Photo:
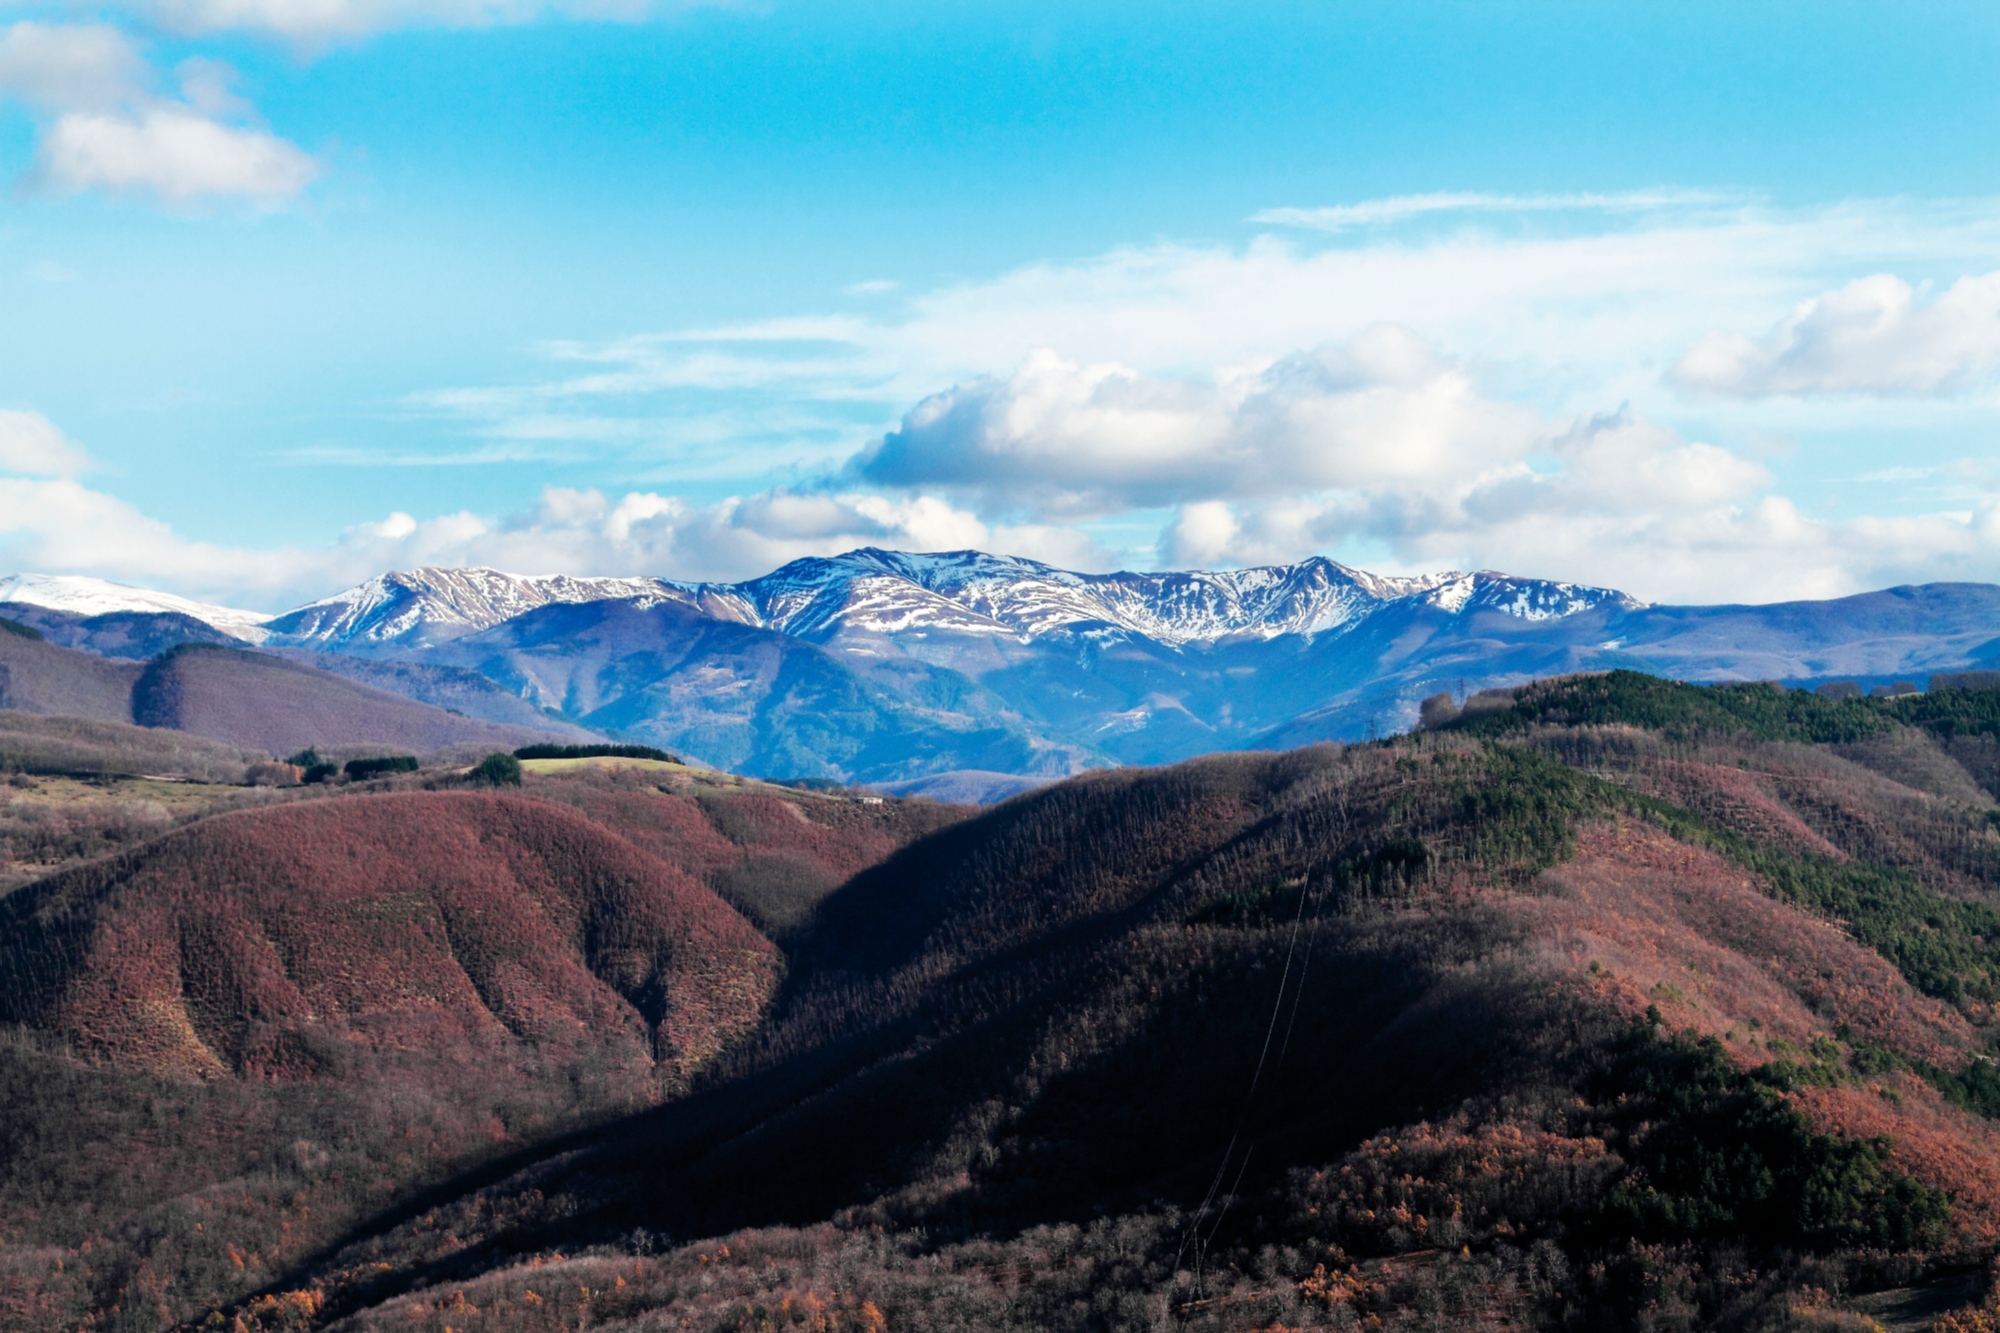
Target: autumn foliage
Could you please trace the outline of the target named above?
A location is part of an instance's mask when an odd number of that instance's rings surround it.
[[[310,788],[266,809],[205,819],[0,899],[1,1098],[27,1112],[0,1140],[0,1324],[32,1328],[201,1326],[502,1333],[593,1327],[744,1329],[1852,1328],[1992,1325],[1985,1266],[1999,1244],[2000,814],[1981,755],[2000,727],[2000,704],[1974,691],[1847,702],[1747,686],[1705,690],[1615,675],[1543,684],[1409,738],[1089,775],[978,813],[617,765],[527,777],[507,794],[406,774],[388,795]],[[80,1165],[91,1138],[118,1143],[137,1165],[121,1175]]]

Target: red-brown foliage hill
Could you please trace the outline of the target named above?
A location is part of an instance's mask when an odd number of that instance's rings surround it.
[[[884,800],[869,804],[843,795],[786,790],[761,784],[698,783],[690,777],[662,786],[655,771],[611,763],[532,779],[535,794],[569,804],[661,859],[706,882],[765,931],[782,935],[796,926],[817,903],[843,883],[914,840],[972,815],[972,809],[923,801]]]
[[[1438,1263],[1437,1234],[1474,1244],[1460,1316],[1535,1323],[1537,1244],[1604,1265],[1602,1203],[1613,1182],[1639,1189],[1652,1123],[1587,1074],[1655,1009],[1664,1027],[1716,1035],[1723,1069],[1774,1068],[1758,1094],[1823,1134],[1887,1134],[1886,1167],[1956,1199],[1950,1246],[1984,1245],[2000,1225],[1989,1121],[1931,1091],[1977,1071],[1993,1040],[1984,928],[1953,918],[1954,905],[2000,902],[1995,833],[1961,783],[1914,787],[1830,749],[1713,737],[1686,743],[1572,727],[1502,744],[1446,735],[1093,775],[1041,791],[924,837],[836,889],[795,936],[786,992],[758,1043],[730,1059],[725,1083],[409,1225],[389,1228],[298,1279],[372,1328],[405,1318],[500,1330],[539,1324],[387,1298],[435,1282],[440,1296],[489,1265],[454,1257],[485,1244],[565,1250],[655,1227],[681,1236],[826,1217],[963,1238],[1102,1215],[1132,1235],[1104,1259],[1134,1311],[1171,1309],[1203,1328],[1319,1327],[1341,1281],[1390,1314],[1393,1288],[1342,1268],[1341,1250]],[[1291,1307],[1185,1305],[1190,1250],[1234,1232],[1233,1281],[1270,1273]],[[1656,1251],[1700,1327],[1732,1290],[1784,1290],[1754,1259],[1702,1294],[1703,1266],[1724,1261],[1698,1247]],[[1345,1163],[1325,1179],[1384,1180],[1423,1199],[1383,1203],[1365,1189],[1291,1223],[1285,1171]],[[1415,1180],[1391,1159],[1442,1116],[1467,1148],[1464,1179]],[[1517,1144],[1527,1191],[1485,1180],[1490,1143]],[[648,1297],[667,1326],[697,1310],[707,1280]],[[964,1327],[1099,1327],[1077,1307]],[[913,1280],[887,1317],[926,1327],[935,1290]],[[1257,1248],[1303,1234],[1301,1268]],[[1557,1283],[1562,1300],[1623,1298]],[[1203,1203],[1236,1194],[1229,1223]],[[997,1261],[1026,1262],[1026,1239]]]
[[[1603,718],[1490,735],[1454,733],[1089,775],[907,839],[929,815],[753,787],[677,792],[665,770],[529,781],[529,795],[562,800],[716,885],[755,854],[847,881],[780,900],[812,910],[786,931],[788,976],[768,1022],[701,1073],[691,1094],[385,1208],[338,1247],[258,1271],[273,1293],[237,1307],[247,1326],[524,1330],[628,1320],[642,1327],[838,1326],[988,1329],[1344,1327],[1374,1315],[1386,1326],[1685,1328],[1864,1327],[1818,1320],[1855,1293],[1982,1257],[2000,1235],[1994,1000],[2000,992],[2000,842],[1988,799],[1945,765],[1947,750],[1881,729],[1823,744]],[[763,1230],[645,1258],[662,1236],[716,1236],[740,1225]]]
[[[154,659],[131,688],[131,719],[141,725],[184,730],[281,755],[316,745],[350,746],[370,744],[423,752],[465,742],[505,749],[551,739],[553,733],[530,727],[500,725],[464,717],[338,676],[261,653],[190,644]]]
[[[778,974],[776,950],[702,883],[572,812],[542,802],[478,794],[412,793],[309,802],[211,819],[107,862],[66,873],[9,897],[0,911],[0,1016],[60,1035],[87,1057],[174,1074],[208,1077],[228,1071],[275,1077],[336,1076],[358,1052],[429,1047],[452,1059],[471,1049],[502,1061],[518,1045],[591,1051],[678,1084],[756,1022]]]
[[[449,1176],[672,1096],[755,1017],[777,974],[777,954],[701,882],[705,877],[768,906],[804,890],[807,907],[842,877],[962,811],[792,792],[719,775],[614,766],[530,776],[521,795],[426,789],[463,780],[428,773],[384,780],[392,795],[313,786],[265,796],[283,805],[196,824],[136,852],[31,886],[0,921],[0,1007],[0,1058],[0,1329],[158,1328],[253,1291],[360,1221]]]

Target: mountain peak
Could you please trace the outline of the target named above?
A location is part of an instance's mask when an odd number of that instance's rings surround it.
[[[186,615],[248,642],[262,642],[270,615],[199,602],[172,594],[126,585],[88,576],[20,573],[0,578],[0,602],[15,602],[86,617],[123,612]]]
[[[1339,631],[1387,604],[1414,597],[1445,613],[1499,612],[1530,620],[1557,618],[1609,603],[1630,609],[1642,604],[1614,590],[1479,571],[1399,577],[1373,574],[1318,555],[1295,563],[1234,570],[1080,573],[1022,557],[967,550],[925,553],[863,547],[837,556],[795,559],[771,573],[739,583],[685,583],[652,576],[605,577],[519,574],[487,567],[425,567],[389,571],[275,618],[77,575],[19,574],[0,579],[0,598],[85,616],[118,611],[171,612],[193,617],[240,639],[359,651],[426,646],[476,633],[545,605],[615,600],[688,605],[711,617],[821,641],[840,634],[955,633],[1032,640],[1063,633],[1134,635],[1169,646]]]
[[[267,628],[288,643],[358,649],[431,644],[477,632],[544,605],[612,600],[683,603],[714,617],[821,641],[843,634],[955,633],[1032,640],[1061,633],[1127,634],[1169,645],[1337,632],[1387,604],[1414,597],[1448,613],[1495,611],[1531,620],[1563,616],[1609,603],[1631,608],[1639,603],[1613,590],[1479,572],[1395,577],[1355,569],[1325,557],[1243,570],[1079,573],[1022,557],[967,550],[927,553],[861,548],[832,557],[805,557],[742,583],[683,583],[660,578],[514,574],[488,568],[424,568],[389,572],[273,620]]]
[[[485,567],[421,567],[406,571],[390,571],[333,596],[316,601],[270,621],[269,630],[289,642],[359,646],[399,643],[416,645],[440,642],[482,630],[547,604],[677,596],[674,585],[649,577],[599,578],[564,575],[520,575]]]

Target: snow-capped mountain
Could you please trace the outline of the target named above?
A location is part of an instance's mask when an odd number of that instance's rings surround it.
[[[84,578],[26,575],[0,579],[0,599],[51,641],[137,662],[210,633],[343,657],[384,689],[493,689],[602,733],[662,747],[750,773],[894,781],[961,769],[1052,776],[1099,763],[1162,763],[1216,750],[1366,736],[1407,726],[1423,698],[1581,670],[1629,667],[1692,679],[1898,679],[2000,664],[2000,587],[1952,583],[1777,606],[1653,607],[1606,588],[1481,571],[1389,579],[1324,559],[1240,571],[1082,574],[1024,559],[973,552],[914,554],[870,549],[796,562],[744,583],[691,584],[652,577],[521,576],[483,568],[397,571],[274,618]]]
[[[83,576],[24,573],[0,577],[0,601],[35,606],[84,617],[124,612],[185,615],[246,642],[259,643],[267,637],[266,624],[273,619],[270,615],[193,601],[184,597]]]
[[[699,601],[698,591],[657,578],[626,577],[527,576],[476,568],[428,568],[384,574],[357,586],[269,620],[268,630],[281,644],[340,650],[365,650],[386,645],[423,647],[481,631],[543,606],[617,600],[658,601]],[[725,617],[735,606],[716,608]]]
[[[1415,599],[1452,614],[1494,611],[1530,620],[1553,618],[1608,605],[1640,605],[1614,590],[1481,573],[1385,578],[1318,557],[1293,565],[1224,572],[1078,574],[1029,560],[970,551],[920,555],[867,549],[836,557],[798,560],[762,577],[735,584],[690,584],[660,579],[514,575],[491,569],[422,569],[385,575],[277,618],[267,628],[283,643],[351,651],[426,646],[473,634],[547,604],[621,600],[682,603],[713,619],[748,624],[823,643],[839,635],[963,634],[1006,637],[1022,643],[1065,632],[1114,630],[1170,646],[1317,634],[1342,629],[1391,604]]]
[[[1171,646],[1318,633],[1340,629],[1391,603],[1417,598],[1448,612],[1493,610],[1527,619],[1554,618],[1606,605],[1636,607],[1642,604],[1614,590],[1483,573],[1380,577],[1318,556],[1297,564],[1221,572],[1078,574],[1024,559],[977,553],[912,554],[865,549],[835,558],[799,560],[757,580],[708,589],[717,597],[740,596],[755,611],[757,623],[805,638],[824,638],[839,628],[893,635],[913,628],[1012,633],[1024,641],[1084,626],[1109,626]]]

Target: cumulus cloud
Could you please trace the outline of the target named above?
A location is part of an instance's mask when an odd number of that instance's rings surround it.
[[[226,125],[176,108],[150,108],[131,115],[64,115],[47,131],[38,154],[38,171],[43,179],[67,189],[149,189],[166,198],[184,202],[210,196],[230,196],[254,200],[282,199],[298,193],[318,175],[318,165],[297,147],[265,132]]]
[[[1787,498],[1769,493],[1772,477],[1760,464],[1713,445],[1692,441],[1627,409],[1579,422],[1549,441],[1546,455],[1437,489],[1394,488],[1236,504],[1200,500],[1180,507],[1160,543],[1176,564],[1260,564],[1287,561],[1349,542],[1388,552],[1397,569],[1480,568],[1613,586],[1650,600],[1675,602],[1766,601],[1837,596],[1894,583],[1944,578],[1992,579],[2000,569],[2000,507],[1988,501],[1961,512],[1831,522],[1807,517]]]
[[[1258,371],[1304,348],[1346,344],[1385,322],[1405,326],[1451,354],[1485,391],[1562,421],[1625,401],[1660,418],[1685,409],[1686,400],[1663,373],[1710,329],[1764,329],[1791,307],[1859,273],[1901,269],[1983,272],[2000,246],[2000,210],[1979,202],[1863,201],[1790,213],[1742,203],[1641,210],[1612,228],[1562,227],[1559,234],[1440,228],[1415,241],[1396,233],[1324,243],[1308,230],[1261,236],[1240,245],[1156,244],[1019,267],[984,278],[910,292],[892,304],[860,296],[847,311],[809,311],[732,326],[655,331],[544,348],[556,364],[540,384],[452,388],[431,396],[424,410],[460,416],[483,434],[515,419],[542,431],[564,416],[583,422],[610,411],[646,412],[654,424],[712,414],[720,403],[743,424],[716,459],[753,459],[730,475],[759,490],[763,439],[814,440],[814,453],[785,445],[784,464],[795,469],[845,457],[903,418],[913,404],[956,383],[959,402],[1049,348],[1082,367],[1123,367],[1137,375],[1204,385]],[[1848,431],[1861,421],[1903,437],[1934,427],[1950,405],[1921,400],[1830,405],[1791,397],[1758,405],[1749,430],[1805,436],[1824,424]],[[1408,201],[1378,200],[1338,206],[1391,215]],[[779,408],[809,427],[766,430]]]
[[[1282,358],[1260,371],[1203,382],[1144,375],[1118,364],[1081,365],[1040,350],[1008,377],[982,379],[923,400],[896,429],[853,461],[851,475],[871,485],[937,489],[976,497],[989,508],[1022,508],[1057,517],[1087,517],[1205,499],[1283,495],[1332,488],[1364,488],[1393,481],[1422,486],[1519,457],[1533,447],[1540,425],[1533,412],[1481,397],[1463,371],[1407,330],[1384,325],[1351,340]]]
[[[20,21],[0,32],[0,91],[41,107],[74,111],[109,111],[118,109],[151,77],[149,68],[122,31],[105,25],[51,25]]]
[[[1390,569],[1479,567],[1604,584],[1663,601],[1762,601],[1838,595],[1891,583],[1946,577],[1991,579],[2000,569],[2000,503],[1984,501],[1961,512],[1832,522],[1813,519],[1771,489],[1762,465],[1623,410],[1554,430],[1534,455],[1428,479],[1378,471],[1359,487],[1289,494],[1244,490],[1237,499],[1191,498],[1178,506],[1159,544],[1168,564],[1187,567],[1276,563],[1356,543],[1384,552]],[[797,559],[873,545],[912,550],[975,548],[1018,554],[1085,571],[1115,567],[1119,558],[1073,524],[996,525],[938,495],[766,491],[701,505],[671,494],[550,488],[530,508],[507,515],[397,513],[349,528],[329,545],[255,550],[188,541],[135,506],[60,473],[85,460],[40,416],[15,412],[0,432],[0,467],[33,475],[0,476],[0,567],[86,574],[158,586],[212,601],[279,610],[396,567],[484,564],[526,573],[653,574],[688,580],[737,580]]]
[[[1202,381],[1145,375],[1116,364],[1083,365],[1039,352],[1009,376],[975,381],[922,401],[896,430],[855,459],[847,479],[910,493],[955,495],[978,513],[1017,512],[1056,522],[1168,507],[1173,511],[1155,546],[1162,564],[1185,568],[1287,563],[1326,550],[1376,551],[1392,569],[1473,567],[1613,585],[1652,600],[1762,600],[1837,595],[1935,569],[1988,578],[2000,570],[2000,544],[1985,510],[1892,522],[1815,522],[1772,490],[1776,479],[1761,461],[1682,434],[1630,408],[1574,419],[1544,415],[1480,392],[1465,369],[1407,330],[1380,326],[1350,341],[1280,358],[1264,369]]]
[[[1788,394],[1934,394],[1958,389],[2000,368],[2000,272],[1964,277],[1928,301],[1908,283],[1888,273],[1864,277],[1802,303],[1761,339],[1733,333],[1711,333],[1692,346],[1673,371],[1676,384],[1699,392],[1742,397]]]
[[[985,549],[1101,569],[1110,556],[1081,533],[1039,526],[992,526],[934,496],[895,498],[863,493],[829,494],[772,490],[704,505],[652,492],[633,492],[616,499],[594,489],[548,488],[532,509],[490,522],[465,515],[422,523],[400,517],[395,526],[356,530],[345,544],[366,546],[380,567],[423,563],[484,564],[521,571],[659,575],[678,579],[732,581],[764,573],[796,558],[837,554],[868,545],[910,550]]]
[[[86,452],[72,442],[44,415],[31,411],[0,409],[0,472],[44,476],[71,476],[91,466],[91,460]]]
[[[52,25],[24,21],[0,31],[0,94],[26,101],[45,118],[28,183],[65,192],[92,189],[148,192],[178,205],[222,197],[269,203],[296,195],[317,177],[320,165],[299,147],[247,121],[250,109],[230,91],[228,67],[198,59],[181,66],[181,94],[177,99],[152,92],[153,73],[124,32],[102,25]]]
[[[1713,328],[1765,329],[1793,307],[1813,310],[1852,275],[1887,270],[1981,272],[2000,243],[2000,214],[1989,206],[1871,204],[1785,216],[1750,208],[1662,209],[1610,230],[1553,237],[1442,230],[1425,243],[1260,238],[1242,246],[1130,248],[1067,263],[1038,264],[843,314],[806,312],[761,322],[550,345],[547,382],[421,394],[405,405],[490,442],[448,456],[467,464],[527,456],[514,442],[562,442],[565,457],[615,451],[627,476],[653,477],[628,496],[554,490],[521,514],[402,517],[356,528],[327,549],[224,553],[202,595],[244,588],[268,605],[407,564],[477,562],[521,569],[733,578],[858,545],[1005,549],[1073,567],[1267,563],[1327,550],[1390,569],[1478,566],[1609,583],[1653,600],[1769,599],[1844,593],[1899,580],[2000,577],[1993,511],[1964,477],[1950,512],[1832,522],[1801,512],[1755,459],[1724,446],[1770,434],[1795,435],[1809,452],[1815,423],[1911,432],[1979,420],[1973,400],[1821,403],[1806,397],[1710,404],[1701,440],[1669,428],[1687,402],[1669,368]],[[709,506],[673,494],[694,482],[741,497]],[[1911,295],[1917,325],[1958,297]],[[157,569],[201,571],[207,557],[192,547]],[[1091,532],[1115,532],[1133,548],[1109,553]],[[1972,383],[1979,358],[1959,352],[1957,380]],[[1407,200],[1374,209],[1391,222]]]

